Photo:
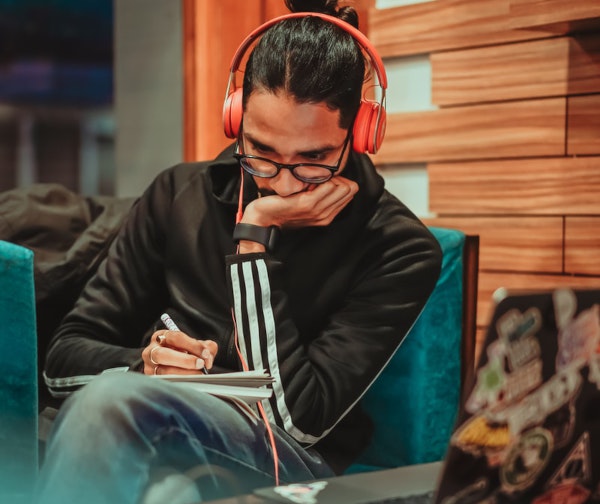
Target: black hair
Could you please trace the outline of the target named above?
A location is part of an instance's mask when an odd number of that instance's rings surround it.
[[[359,44],[352,35],[332,23],[314,16],[284,19],[267,30],[250,54],[245,70],[243,86],[243,108],[254,90],[260,89],[275,93],[280,90],[291,95],[300,103],[325,103],[331,110],[340,110],[340,128],[349,129],[359,108],[362,92],[362,87],[365,77],[365,60]],[[358,28],[358,17],[352,7],[337,8],[337,0],[285,0],[291,12],[319,12],[339,18]]]

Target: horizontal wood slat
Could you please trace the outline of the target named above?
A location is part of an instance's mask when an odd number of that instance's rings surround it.
[[[421,112],[392,114],[388,115],[386,139],[374,161],[380,164],[391,163],[481,159],[515,157],[562,156],[565,152],[564,142],[565,132],[566,98],[560,98],[460,107]]]
[[[600,276],[594,277],[590,277],[563,275],[544,275],[508,273],[503,273],[480,271],[479,274],[478,305],[477,316],[478,326],[483,326],[488,324],[491,316],[491,311],[493,307],[492,296],[496,289],[503,287],[510,289],[525,289],[534,290],[553,289],[559,287],[586,288],[600,288]]]
[[[580,157],[578,158],[559,158],[508,160],[480,162],[446,163],[433,163],[428,165],[430,210],[438,215],[451,214],[517,214],[548,215],[571,214],[600,214],[600,157]]]
[[[596,216],[584,217],[566,217],[565,226],[565,268],[566,272],[580,274],[600,275],[600,215]]]
[[[600,94],[572,97],[568,98],[567,151],[569,155],[581,155],[600,154]]]
[[[439,53],[431,55],[432,80],[432,103],[442,106],[471,103],[557,96],[580,93],[600,92],[600,34],[576,39],[567,37],[457,51]]]
[[[517,28],[533,28],[554,27],[562,30],[563,27],[570,28],[593,27],[600,16],[600,2],[594,0],[510,0],[510,26]]]
[[[600,92],[600,26],[593,32],[574,35],[570,40],[569,67],[569,84],[568,93],[569,95]]]
[[[443,50],[489,45],[499,43],[542,38],[547,37],[548,33],[538,30],[514,30],[509,23],[509,15],[510,9],[509,0],[437,0],[429,2],[384,9],[371,9],[369,17],[369,30],[370,38],[382,57],[398,56],[433,52]]]
[[[563,217],[507,217],[503,216],[487,217],[472,216],[470,217],[439,217],[431,219],[422,219],[427,225],[450,228],[459,229],[468,234],[479,235],[479,270],[508,270],[526,272],[542,271],[549,273],[563,273]]]

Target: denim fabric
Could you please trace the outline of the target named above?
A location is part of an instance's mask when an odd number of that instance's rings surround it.
[[[275,485],[273,455],[262,420],[242,411],[239,406],[205,393],[201,393],[184,384],[176,384],[134,373],[116,373],[99,376],[68,399],[56,419],[48,441],[45,460],[36,489],[35,503],[43,504],[86,503],[134,504],[140,502],[155,473],[164,466],[186,473],[196,482],[202,499],[207,500],[250,491],[255,487]],[[332,471],[316,453],[304,449],[283,431],[273,426],[279,460],[280,483],[284,483],[333,476]],[[177,496],[173,495],[169,502],[177,501]]]

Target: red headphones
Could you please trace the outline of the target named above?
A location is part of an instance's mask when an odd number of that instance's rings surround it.
[[[380,147],[385,133],[386,115],[384,103],[387,84],[387,77],[383,63],[372,44],[360,31],[344,21],[329,15],[312,13],[294,13],[274,18],[252,31],[241,44],[234,55],[230,68],[230,73],[223,110],[224,134],[229,138],[237,138],[242,121],[243,111],[242,101],[243,89],[236,89],[235,82],[235,74],[248,47],[262,34],[272,26],[285,19],[312,16],[321,18],[341,28],[352,36],[369,56],[376,74],[381,91],[381,100],[377,101],[362,99],[353,126],[353,148],[355,152],[375,154]]]

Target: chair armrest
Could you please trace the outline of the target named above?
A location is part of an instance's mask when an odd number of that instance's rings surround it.
[[[33,252],[23,247],[0,240],[0,319],[2,326],[0,333],[0,402],[2,406],[0,417],[0,502],[28,502],[38,466],[37,423],[38,404],[37,389],[37,346],[35,301],[33,267]]]

